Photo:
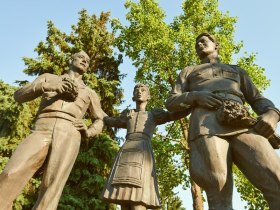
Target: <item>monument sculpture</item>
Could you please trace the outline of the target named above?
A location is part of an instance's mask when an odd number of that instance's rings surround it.
[[[189,130],[190,160],[190,175],[195,182],[206,191],[209,208],[211,210],[232,210],[232,192],[233,188],[232,167],[233,162],[239,168],[254,186],[261,190],[271,210],[279,210],[280,206],[280,159],[269,142],[275,147],[279,147],[279,140],[269,141],[273,137],[280,114],[279,110],[276,108],[272,102],[260,94],[258,90],[252,82],[246,71],[235,65],[230,65],[221,63],[218,55],[218,44],[214,37],[206,32],[197,36],[195,46],[197,54],[201,61],[201,64],[187,67],[181,71],[166,103],[166,106],[169,111],[189,110],[191,112]],[[255,121],[250,117],[244,107],[246,101],[259,116]]]
[[[37,201],[33,208],[34,209],[56,210],[57,206],[63,189],[79,151],[81,136],[87,137],[91,137],[95,136],[101,132],[103,128],[103,118],[105,114],[101,108],[100,102],[96,93],[84,84],[82,77],[89,67],[89,57],[85,52],[81,51],[73,55],[68,74],[60,76],[46,73],[41,75],[31,83],[26,85],[15,92],[14,97],[17,102],[21,103],[32,100],[42,95],[42,97],[34,128],[29,136],[22,141],[13,154],[0,176],[0,206],[1,210],[5,210],[12,209],[12,202],[19,194],[29,180],[33,175],[42,165],[45,162],[44,172]],[[93,123],[88,129],[82,121],[84,114],[88,110]]]
[[[103,199],[112,203],[120,204],[122,210],[136,210],[157,209],[161,207],[155,167],[155,162],[151,142],[154,130],[157,125],[178,119],[187,115],[185,111],[171,113],[162,109],[155,109],[151,111],[146,111],[146,106],[150,97],[149,88],[143,84],[138,84],[134,87],[133,96],[133,100],[136,104],[136,109],[123,111],[119,117],[110,117],[106,116],[104,119],[106,125],[113,127],[123,128],[127,129],[126,141],[121,148],[116,158],[106,185],[103,192]]]

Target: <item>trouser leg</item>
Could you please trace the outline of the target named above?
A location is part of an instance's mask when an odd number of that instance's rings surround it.
[[[6,166],[0,176],[0,206],[2,210],[11,209],[12,203],[20,193],[26,184],[34,174],[42,165],[47,155],[50,142],[50,138],[51,134],[47,133],[44,134],[40,132],[35,131],[26,138],[22,142],[17,148],[8,162]]]
[[[67,120],[58,119],[54,131],[53,136],[53,140],[50,148],[47,165],[46,165],[38,198],[36,203],[33,208],[37,210],[56,210],[62,192],[65,184],[68,178],[77,156],[79,151],[81,137],[79,132],[75,129],[71,122],[65,121]]]
[[[271,146],[267,139],[257,134],[250,131],[246,133],[241,134],[232,138],[231,142],[233,157],[234,162],[254,186],[261,190],[270,207],[270,210],[280,210],[280,159],[279,157]]]
[[[201,187],[206,191],[209,208],[212,210],[232,210],[232,191],[233,187],[232,172],[231,168],[232,166],[231,153],[230,155],[229,143],[225,140],[215,136],[211,137],[204,136],[190,142],[190,174],[193,180]]]

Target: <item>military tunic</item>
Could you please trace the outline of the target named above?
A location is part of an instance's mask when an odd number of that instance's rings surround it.
[[[263,194],[268,203],[271,210],[278,210],[280,205],[280,160],[267,139],[259,134],[253,129],[247,128],[238,124],[224,124],[219,122],[216,115],[218,110],[205,108],[192,103],[188,96],[191,92],[200,91],[209,91],[219,96],[223,99],[234,101],[240,104],[247,102],[258,115],[264,114],[270,110],[274,110],[279,116],[279,111],[271,101],[261,95],[251,80],[246,71],[236,66],[219,63],[206,63],[196,66],[186,67],[178,77],[175,85],[171,92],[169,97],[166,102],[166,106],[169,111],[176,111],[186,109],[191,113],[189,129],[190,163],[190,175],[195,182],[206,191],[208,201],[209,209],[215,209],[232,210],[232,195],[233,187],[232,166],[233,162],[245,175]]]
[[[248,131],[248,129],[239,127],[238,125],[232,126],[223,125],[218,122],[216,116],[216,110],[212,110],[197,106],[184,103],[189,92],[198,91],[209,91],[216,94],[222,98],[233,100],[241,104],[248,102],[256,113],[260,115],[271,109],[272,109],[279,113],[272,102],[266,98],[262,96],[249,77],[246,71],[237,66],[218,63],[206,63],[199,65],[185,68],[180,74],[178,78],[175,86],[166,102],[167,109],[171,111],[189,109],[191,113],[189,132],[189,140],[193,140],[200,136],[209,135],[216,135],[221,136],[234,135]]]

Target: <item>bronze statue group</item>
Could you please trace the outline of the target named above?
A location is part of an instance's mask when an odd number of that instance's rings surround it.
[[[83,51],[73,54],[69,72],[61,77],[51,74],[42,74],[31,83],[26,85],[15,92],[14,97],[16,101],[22,103],[42,96],[34,127],[29,136],[22,141],[13,154],[0,176],[0,210],[10,210],[14,201],[29,180],[42,165],[46,163],[38,198],[33,209],[40,210],[56,210],[63,189],[79,151],[81,137],[93,137],[101,133],[104,125],[127,129],[126,139],[116,157],[102,194],[103,199],[108,202],[119,204],[122,210],[136,210],[157,209],[161,208],[157,181],[155,160],[151,144],[153,133],[157,125],[176,120],[190,115],[189,137],[190,155],[190,175],[195,182],[206,191],[209,210],[232,210],[232,199],[233,183],[232,166],[233,162],[239,168],[255,187],[262,192],[271,210],[280,210],[280,159],[271,144],[270,140],[274,133],[280,117],[280,112],[271,101],[261,95],[251,80],[246,71],[238,66],[221,63],[218,54],[218,44],[213,36],[204,32],[197,37],[195,45],[197,54],[201,61],[199,65],[189,66],[182,70],[166,101],[166,107],[168,111],[161,109],[146,110],[146,106],[150,98],[149,88],[143,84],[137,84],[133,91],[133,100],[136,105],[135,109],[125,110],[118,116],[113,117],[109,116],[102,110],[99,99],[95,91],[87,87],[83,82],[82,77],[89,67],[89,56]],[[252,124],[243,103],[248,103],[259,116]],[[81,120],[87,111],[93,123],[88,129]]]

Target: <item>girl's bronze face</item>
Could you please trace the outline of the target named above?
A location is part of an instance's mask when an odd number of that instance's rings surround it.
[[[147,87],[144,86],[140,86],[140,87],[135,88],[133,93],[133,97],[134,101],[139,102],[145,102],[149,100],[150,99],[150,95],[148,89],[147,91]]]

